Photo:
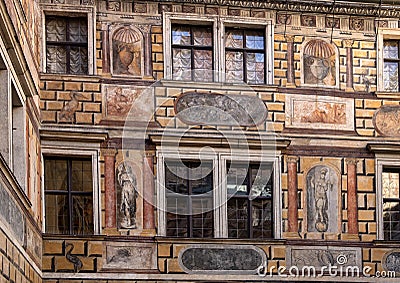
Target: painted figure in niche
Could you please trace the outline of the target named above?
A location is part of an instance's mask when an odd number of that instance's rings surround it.
[[[127,114],[130,110],[132,106],[132,104],[138,97],[140,93],[139,91],[135,90],[128,89],[124,89],[121,87],[116,87],[113,92],[107,93],[107,113],[108,115],[117,116],[123,116]]]
[[[320,173],[318,178],[316,181],[314,176],[312,176],[310,181],[311,187],[314,191],[315,205],[316,212],[315,219],[316,217],[315,227],[319,232],[323,232],[327,231],[328,227],[328,201],[327,191],[332,189],[333,185],[329,177],[328,168],[322,168],[319,173]]]
[[[336,85],[336,52],[334,47],[330,44],[320,39],[310,40],[304,47],[303,52],[304,84],[315,84],[328,86],[332,86]]]
[[[137,210],[136,201],[138,192],[137,191],[137,182],[132,167],[124,162],[118,166],[117,171],[117,178],[119,187],[121,191],[120,208],[121,216],[120,227],[128,229],[136,229],[136,208]]]
[[[342,124],[346,124],[346,104],[329,103],[325,103],[321,105],[316,105],[315,109],[312,112],[301,117],[301,123],[319,123]]]
[[[122,27],[115,32],[113,36],[113,73],[117,75],[126,75],[141,76],[142,37],[141,33],[129,27]]]

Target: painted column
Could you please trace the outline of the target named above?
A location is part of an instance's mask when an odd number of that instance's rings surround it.
[[[109,50],[110,50],[108,34],[108,24],[103,24],[102,27],[102,63],[103,73],[110,73],[110,57]]]
[[[154,231],[155,227],[154,204],[154,194],[155,188],[153,168],[153,163],[154,153],[147,153],[144,157],[144,176],[143,199],[143,229],[146,230]]]
[[[105,195],[105,228],[116,228],[116,221],[117,217],[116,212],[116,201],[115,178],[115,156],[118,150],[109,148],[111,149],[102,149],[102,154],[104,157]]]
[[[294,61],[294,36],[292,35],[286,35],[287,49],[287,87],[295,87],[295,80]]]
[[[346,159],[347,169],[347,207],[348,229],[348,234],[352,234],[357,235],[358,233],[358,216],[357,193],[357,159],[350,158]]]
[[[298,157],[292,156],[287,156],[288,176],[288,233],[298,233],[298,196],[297,191],[298,187],[297,174],[297,165]]]
[[[353,52],[352,47],[354,43],[354,40],[349,39],[345,39],[344,41],[343,39],[343,45],[346,49],[346,91],[354,91],[353,84]]]

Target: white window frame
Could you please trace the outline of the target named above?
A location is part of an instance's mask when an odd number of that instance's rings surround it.
[[[394,92],[388,91],[384,89],[384,82],[383,78],[384,72],[384,51],[383,53],[384,45],[384,41],[387,40],[396,40],[400,41],[400,30],[396,28],[380,28],[379,30],[378,28],[377,41],[377,91],[380,92],[384,92],[389,94],[392,93],[397,93],[399,92]]]
[[[41,70],[43,73],[47,73],[46,50],[46,16],[60,16],[64,17],[73,16],[81,16],[87,18],[88,36],[88,75],[96,75],[96,62],[95,49],[96,45],[95,38],[95,32],[96,22],[95,10],[93,7],[79,6],[65,5],[61,5],[41,4],[42,12],[42,48],[41,52],[42,56],[42,66]],[[65,75],[63,74],[54,74],[57,75]],[[64,74],[67,75],[75,75],[73,74]],[[82,76],[81,74],[78,76]],[[51,73],[48,74],[52,75]]]
[[[377,240],[384,240],[383,214],[383,197],[382,174],[384,170],[384,167],[396,167],[400,168],[400,160],[399,156],[389,155],[377,155],[376,160],[376,166],[375,170],[376,174],[376,211],[377,233]]]
[[[228,238],[227,205],[227,186],[226,182],[227,166],[227,162],[232,160],[236,161],[253,162],[266,162],[273,163],[273,208],[273,229],[274,239],[282,239],[282,195],[280,173],[281,164],[280,158],[276,153],[272,151],[268,154],[257,151],[252,151],[247,154],[234,154],[230,153],[225,149],[215,152],[211,150],[198,152],[193,148],[167,148],[163,147],[157,154],[157,174],[156,191],[158,226],[158,236],[166,236],[166,216],[165,173],[165,160],[203,160],[212,161],[215,170],[213,170],[213,191],[214,213],[214,238]],[[256,239],[251,239],[245,238],[248,240],[258,240]]]
[[[47,146],[45,145],[42,149],[41,161],[42,165],[42,180],[44,179],[44,160],[46,156],[52,157],[53,156],[58,156],[68,158],[73,158],[90,157],[92,164],[93,192],[93,211],[94,235],[101,234],[101,205],[100,196],[101,196],[100,187],[99,157],[100,152],[99,149],[88,149],[78,150],[75,148],[85,148],[85,146],[81,144],[76,144],[74,145],[65,145],[61,146],[59,145]],[[45,222],[46,224],[45,193],[45,182],[43,180],[42,182],[42,206],[43,210],[42,227],[43,231],[46,231]]]
[[[255,29],[265,27],[265,48],[266,52],[265,57],[265,84],[259,84],[262,85],[269,85],[273,84],[274,76],[274,59],[273,36],[274,32],[272,19],[259,19],[240,17],[235,17],[212,15],[203,16],[199,15],[191,15],[179,13],[174,13],[166,12],[163,16],[163,33],[164,43],[163,47],[164,55],[164,78],[167,80],[172,80],[172,50],[171,46],[172,42],[171,37],[171,25],[176,23],[194,25],[198,26],[203,25],[212,24],[213,32],[213,47],[214,73],[214,82],[225,82],[225,46],[224,42],[225,38],[225,27],[236,27],[251,28]]]

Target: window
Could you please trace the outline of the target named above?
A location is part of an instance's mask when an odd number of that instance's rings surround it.
[[[245,82],[251,84],[265,84],[265,32],[262,30],[254,30],[226,28],[225,33],[225,46],[226,78],[226,82]]]
[[[173,75],[173,79],[178,80],[209,81],[213,81],[213,49],[212,51],[213,44],[212,27],[207,27],[184,25],[172,25],[172,55]]]
[[[167,211],[167,236],[188,237],[200,237],[202,238],[213,237],[213,191],[212,162],[201,163],[189,161],[182,163],[173,161],[165,163]]]
[[[46,72],[51,73],[80,74],[88,74],[88,22],[86,17],[70,17],[48,16],[46,18],[46,32],[45,36],[46,40]]]
[[[281,207],[281,197],[279,177],[279,158],[270,156],[263,160],[258,156],[235,155],[235,161],[224,153],[213,153],[202,155],[202,160],[196,160],[196,154],[179,154],[180,161],[175,153],[158,153],[158,183],[157,195],[158,211],[158,231],[160,236],[194,238],[212,238],[268,239],[281,237],[281,224],[273,219],[280,219],[280,210],[272,207]]]
[[[47,157],[44,160],[44,176],[45,180],[44,184],[45,204],[45,229],[47,233],[62,234],[77,234],[81,235],[88,234],[93,234],[94,230],[93,203],[93,180],[92,159],[75,158]]]
[[[383,44],[384,45],[383,50],[384,67],[383,75],[384,91],[399,92],[399,65],[400,61],[399,48],[400,41],[396,40],[385,40]]]
[[[272,238],[273,234],[272,211],[272,201],[273,179],[271,175],[273,169],[272,164],[265,164],[261,166],[258,164],[245,164],[236,163],[228,165],[227,181],[228,203],[227,201],[228,219],[228,238]]]
[[[165,12],[164,17],[164,55],[164,78],[179,81],[216,82],[259,84],[273,84],[273,28],[271,19],[251,18],[232,18],[228,16],[209,15],[205,16],[174,13]]]
[[[383,208],[383,228],[384,240],[400,240],[400,205],[399,182],[400,168],[384,168],[382,174],[382,186]]]

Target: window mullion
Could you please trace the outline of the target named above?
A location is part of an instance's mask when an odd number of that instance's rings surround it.
[[[73,234],[73,227],[72,223],[73,215],[73,209],[72,190],[72,161],[73,160],[69,159],[67,161],[67,180],[68,200],[68,205],[69,225],[69,233],[72,234]]]

